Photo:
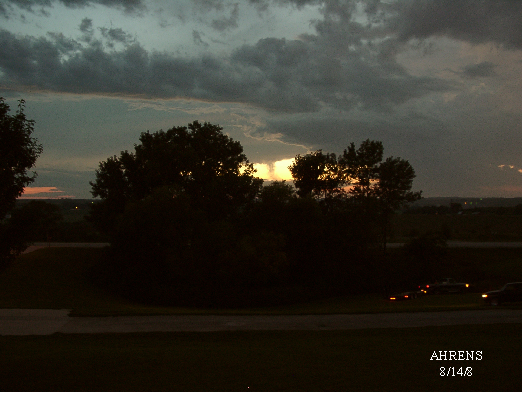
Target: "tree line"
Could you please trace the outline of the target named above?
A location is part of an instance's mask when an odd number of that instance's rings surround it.
[[[407,160],[399,158],[384,158],[382,142],[366,140],[358,148],[351,142],[340,156],[320,150],[297,156],[290,168],[294,184],[282,181],[265,185],[244,153],[241,144],[223,133],[221,126],[195,121],[187,126],[142,133],[133,151],[124,151],[101,162],[91,183],[93,197],[97,198],[87,218],[110,242],[111,246],[106,257],[89,275],[97,284],[135,300],[166,304],[217,306],[224,305],[271,304],[323,294],[367,291],[371,282],[376,286],[384,285],[392,267],[383,262],[390,216],[397,209],[421,197],[421,192],[411,192],[415,172]],[[23,249],[21,231],[15,232],[13,224],[30,221],[31,211],[41,207],[33,203],[7,220],[4,216],[34,177],[26,174],[43,150],[31,134],[34,122],[25,118],[22,101],[15,116],[9,115],[9,107],[1,100],[0,147],[10,146],[1,156],[1,208],[2,260],[4,265]],[[56,211],[47,209],[45,220],[56,220]]]
[[[294,185],[282,181],[264,185],[244,153],[240,143],[225,135],[220,126],[196,121],[187,126],[143,133],[133,152],[125,151],[100,163],[95,181],[91,183],[93,196],[101,199],[93,207],[91,219],[111,240],[111,255],[96,275],[100,282],[138,300],[172,304],[226,305],[280,302],[279,293],[286,298],[319,292],[360,291],[384,272],[377,266],[385,247],[389,216],[398,208],[419,198],[421,193],[410,191],[415,174],[408,161],[398,158],[383,159],[382,142],[366,140],[357,149],[353,142],[340,156],[319,150],[305,155],[298,155],[290,167]]]

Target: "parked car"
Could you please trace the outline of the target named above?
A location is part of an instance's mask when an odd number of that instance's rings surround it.
[[[482,294],[482,299],[487,303],[491,305],[496,306],[503,303],[510,302],[522,302],[522,283],[520,282],[506,283],[500,290],[490,291]]]
[[[389,300],[392,301],[401,301],[413,299],[417,298],[418,295],[417,292],[413,292],[411,291],[409,292],[405,292],[389,296]]]
[[[445,278],[432,284],[422,285],[424,286],[419,286],[420,291],[427,294],[454,293],[464,293],[467,288],[469,288],[469,284],[463,283],[457,283],[454,279],[450,278]]]

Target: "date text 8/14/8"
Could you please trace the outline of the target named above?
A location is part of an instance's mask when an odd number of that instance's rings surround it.
[[[440,367],[440,376],[472,376],[472,367],[460,367],[459,369],[454,367],[450,367],[446,368],[444,367]]]

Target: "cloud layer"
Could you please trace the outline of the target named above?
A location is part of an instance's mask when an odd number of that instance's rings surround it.
[[[292,158],[291,147],[301,154],[306,149],[322,149],[340,154],[350,142],[359,143],[367,138],[383,140],[387,153],[408,158],[417,171],[420,188],[447,195],[455,190],[501,190],[510,186],[521,189],[521,84],[521,2],[494,0],[412,0],[385,1],[373,0],[251,0],[247,2],[208,0],[174,2],[167,0],[39,0],[35,1],[7,0],[0,2],[0,17],[7,27],[0,29],[0,89],[5,92],[71,94],[86,97],[120,97],[123,104],[103,102],[118,111],[140,107],[149,116],[143,126],[151,129],[184,124],[170,119],[202,118],[225,125],[253,152],[253,160],[274,169],[274,162]],[[85,134],[90,126],[104,131],[91,131],[106,142],[110,135],[118,140],[114,153],[133,144],[123,136],[125,127],[131,130],[135,141],[137,116],[107,114],[107,122],[118,118],[122,128],[101,125],[96,119],[87,126],[70,126]],[[64,28],[50,22],[54,16],[74,15],[74,24]],[[87,162],[87,151],[97,149],[88,138],[77,152]],[[159,103],[178,99],[181,111]],[[83,119],[78,105],[70,104],[70,111]],[[93,101],[90,111],[99,113],[102,105]],[[500,170],[499,165],[515,165],[516,171]],[[212,103],[220,110],[207,113]],[[56,158],[58,148],[47,147]],[[126,117],[135,122],[123,125]]]
[[[362,10],[357,7],[358,3],[326,1],[323,5],[323,19],[313,22],[317,35],[303,35],[297,39],[264,38],[220,55],[209,52],[198,56],[188,57],[147,49],[131,34],[120,28],[96,27],[90,19],[83,19],[78,27],[79,35],[70,38],[61,33],[50,32],[45,36],[37,37],[16,35],[5,30],[0,30],[0,68],[3,74],[0,80],[4,87],[23,89],[31,88],[59,92],[134,95],[159,98],[190,97],[203,100],[242,102],[255,105],[268,110],[287,112],[314,112],[326,105],[346,110],[359,107],[387,110],[392,106],[435,92],[452,90],[453,86],[439,77],[414,76],[395,60],[394,54],[411,38],[421,39],[442,35],[475,43],[492,41],[508,48],[521,48],[521,25],[513,13],[522,9],[519,2],[479,2],[475,1],[429,1],[400,2],[390,6],[372,1]],[[67,7],[85,7],[97,4],[121,8],[128,12],[144,9],[145,5],[139,1],[63,1]],[[240,7],[235,3],[229,18],[212,19],[212,26],[219,31],[235,29]],[[494,65],[470,65],[465,71],[468,76],[492,74]],[[34,12],[37,7],[50,7],[53,2],[44,0],[30,4],[17,1],[7,2]],[[202,10],[226,8],[220,2],[198,1]],[[197,31],[193,31],[194,40],[202,39]],[[307,2],[295,2],[297,6],[304,6]]]

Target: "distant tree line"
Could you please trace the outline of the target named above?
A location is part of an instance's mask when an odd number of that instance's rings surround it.
[[[434,205],[432,206],[419,206],[406,208],[401,212],[404,214],[460,214],[466,215],[479,214],[504,215],[522,215],[522,205],[520,204],[513,206],[478,207],[463,209],[460,204],[453,204],[449,206]]]
[[[239,143],[224,134],[219,126],[195,121],[186,127],[177,127],[164,131],[142,133],[133,152],[125,151],[100,163],[95,181],[91,183],[93,196],[101,199],[93,207],[90,218],[99,230],[107,234],[111,243],[110,256],[92,275],[98,283],[136,300],[167,304],[214,306],[265,305],[300,299],[319,293],[328,294],[367,291],[369,283],[378,283],[377,276],[385,280],[383,266],[379,266],[385,243],[389,215],[396,209],[420,197],[420,193],[410,191],[415,174],[408,161],[393,157],[383,160],[382,142],[366,140],[358,149],[352,143],[341,156],[320,151],[297,157],[290,168],[295,186],[284,181],[263,185]]]

